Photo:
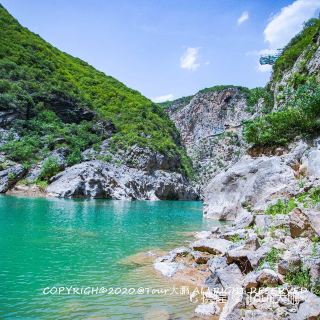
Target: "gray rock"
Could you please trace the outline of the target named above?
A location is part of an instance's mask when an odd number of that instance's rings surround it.
[[[292,238],[301,237],[306,237],[311,238],[315,236],[320,236],[320,216],[318,211],[313,209],[307,209],[295,208],[290,214],[290,231]]]
[[[238,227],[236,228],[244,228],[252,225],[254,219],[253,215],[249,212],[244,210],[238,217],[236,217],[234,225]]]
[[[212,273],[215,273],[218,269],[222,269],[226,267],[227,267],[227,258],[224,256],[216,256],[212,258],[208,261],[209,269]]]
[[[208,180],[213,176],[226,167],[236,162],[244,151],[246,144],[242,138],[242,132],[241,127],[242,121],[253,116],[248,110],[245,94],[238,88],[233,87],[220,90],[204,92],[199,92],[190,99],[178,99],[166,110],[178,129],[180,133],[182,141],[186,148],[195,169],[199,176],[199,181],[201,186],[205,186]]]
[[[105,163],[97,160],[85,162],[73,166],[56,175],[50,180],[50,184],[46,190],[49,195],[66,198],[73,197],[105,198],[112,199],[148,199],[152,200],[157,199],[166,200],[196,200],[199,196],[183,176],[177,173],[171,173],[163,171],[156,171],[151,174],[143,171],[123,166],[117,166]]]
[[[251,251],[248,255],[248,259],[253,269],[255,269],[258,265],[261,260],[266,256],[271,249],[271,246],[268,244],[263,244],[262,246],[255,251]]]
[[[153,151],[147,148],[142,148],[137,146],[133,146],[126,151],[123,158],[124,162],[127,166],[146,171],[165,170],[174,171],[179,172],[181,167],[180,157],[177,155],[168,156],[170,155],[164,155],[158,152]]]
[[[311,264],[310,267],[309,276],[310,274],[311,283],[313,287],[317,287],[320,288],[320,259],[318,258],[316,259],[314,259]]]
[[[280,157],[263,157],[258,158],[244,157],[241,160],[226,171],[221,173],[214,177],[205,190],[204,195],[205,202],[204,213],[206,217],[222,220],[233,220],[244,211],[243,206],[249,206],[255,210],[261,210],[267,207],[267,202],[271,197],[273,199],[286,197],[290,191],[290,189],[294,189],[297,184],[294,171],[290,166],[286,165]]]
[[[282,283],[282,282],[277,273],[274,271],[270,269],[262,269],[257,276],[257,282],[258,282],[260,286],[267,286],[272,287],[277,286],[277,285]]]
[[[229,231],[224,232],[223,237],[225,239],[230,240],[235,236],[240,238],[241,239],[245,239],[247,235],[247,230],[243,229],[238,229],[234,230],[235,229]]]
[[[243,276],[241,271],[237,265],[233,263],[223,268],[216,269],[216,273],[220,281],[220,282],[225,289],[240,288],[242,284],[243,280]]]
[[[289,227],[290,218],[289,217],[287,214],[276,214],[275,216],[274,214],[271,224],[271,226],[276,227]]]
[[[283,275],[285,275],[290,271],[294,272],[298,272],[300,269],[302,265],[302,263],[301,259],[299,255],[291,251],[285,251],[281,256],[278,265],[278,272]]]
[[[320,298],[315,295],[311,293],[307,293],[304,298],[306,300],[302,303],[301,303],[297,312],[292,318],[292,319],[297,320],[318,320],[320,317]]]
[[[307,170],[307,175],[315,177],[320,178],[320,150],[314,149],[312,149],[309,153],[307,157],[307,164],[306,162]]]
[[[19,135],[14,131],[11,129],[4,129],[0,127],[0,147],[2,146],[9,141],[16,140],[20,139],[19,138]]]
[[[195,310],[195,313],[204,316],[211,316],[216,315],[220,313],[220,310],[219,306],[215,303],[213,302],[209,302],[211,303],[206,303],[198,305]]]
[[[1,171],[0,172],[0,193],[4,193],[14,186],[24,175],[26,171],[26,169],[21,165],[16,163],[10,162],[8,162],[8,167]]]
[[[212,254],[225,254],[229,249],[232,244],[232,242],[224,239],[201,239],[203,240],[199,240],[192,243],[191,246],[194,250],[211,253]]]
[[[269,228],[271,224],[272,219],[270,215],[260,214],[259,214],[255,216],[255,226],[261,230],[265,230]]]
[[[31,183],[36,181],[40,176],[42,169],[43,165],[49,158],[54,159],[59,166],[61,171],[67,167],[67,157],[70,153],[69,149],[64,147],[60,147],[60,148],[53,150],[44,160],[39,163],[35,164],[29,171],[26,176],[26,180]]]
[[[273,313],[271,312],[264,311],[258,310],[245,310],[244,313],[244,318],[243,316],[242,320],[269,320],[274,319]]]
[[[191,255],[192,255],[194,259],[197,264],[205,264],[209,261],[212,256],[211,254],[205,252],[193,251],[192,250]]]
[[[243,280],[243,284],[242,284],[245,289],[248,290],[253,288],[257,288],[259,284],[258,285],[257,276],[257,272],[253,271],[251,272],[250,272],[245,276]]]
[[[181,263],[171,262],[165,262],[167,261],[160,262],[156,261],[154,264],[154,268],[158,271],[164,276],[166,277],[170,277],[174,276],[176,272],[183,269],[184,267],[185,266]]]
[[[167,277],[172,277],[178,271],[184,269],[184,264],[175,261],[177,257],[185,256],[189,251],[188,249],[184,248],[178,248],[174,250],[173,250],[166,255],[161,257],[157,258],[154,263],[154,268],[158,271],[163,275]]]
[[[251,234],[245,242],[243,247],[245,250],[256,251],[260,246],[259,240],[256,234]]]
[[[197,239],[207,239],[211,237],[212,236],[212,232],[210,231],[199,231],[201,232],[196,232],[194,236]]]
[[[249,259],[249,256],[253,254],[253,251],[249,250],[243,249],[243,247],[239,247],[228,251],[227,254],[227,263],[235,263],[238,265],[242,272],[247,273],[253,270],[253,268]]]
[[[219,320],[240,320],[242,319],[240,309],[241,308],[245,306],[244,295],[242,288],[239,288],[239,290],[232,290],[230,295],[228,297],[227,303],[225,304],[221,313],[220,316]]]

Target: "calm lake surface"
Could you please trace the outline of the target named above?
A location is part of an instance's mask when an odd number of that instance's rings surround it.
[[[183,319],[191,319],[195,306],[188,301],[188,296],[163,296],[146,294],[120,295],[101,294],[89,295],[65,294],[59,295],[43,294],[44,288],[66,286],[80,287],[131,288],[171,288],[173,284],[156,273],[150,265],[146,267],[122,262],[126,257],[151,249],[171,249],[177,246],[186,244],[186,237],[183,232],[209,229],[216,223],[202,219],[202,202],[148,201],[70,200],[13,197],[0,195],[0,319],[156,319],[153,313],[168,313],[172,318]]]

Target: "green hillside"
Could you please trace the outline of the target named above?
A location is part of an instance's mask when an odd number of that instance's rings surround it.
[[[117,80],[98,71],[85,62],[62,52],[22,26],[0,4],[0,112],[14,112],[16,120],[8,126],[15,129],[22,138],[18,141],[10,141],[2,148],[12,160],[28,162],[35,157],[39,159],[44,156],[56,141],[62,142],[72,149],[70,164],[81,161],[80,151],[91,145],[97,146],[105,138],[100,129],[95,128],[96,123],[104,121],[105,125],[114,127],[111,142],[113,149],[126,148],[131,145],[147,146],[162,153],[179,154],[184,158],[184,152],[176,143],[178,136],[176,129],[161,107],[153,103],[138,92],[127,87]]]

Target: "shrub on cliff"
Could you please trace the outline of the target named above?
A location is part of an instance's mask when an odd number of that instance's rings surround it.
[[[268,114],[251,121],[246,122],[244,128],[244,134],[246,141],[255,145],[267,146],[274,145],[284,145],[293,140],[296,136],[301,135],[306,137],[310,137],[318,133],[320,128],[320,85],[310,83],[299,87],[291,100],[287,102],[286,106],[282,109]]]
[[[285,71],[291,69],[299,56],[303,53],[304,50],[308,49],[307,60],[312,56],[315,51],[317,47],[315,42],[316,38],[320,31],[320,20],[315,18],[305,23],[303,30],[294,37],[283,50],[282,54],[280,56],[276,61],[273,68],[273,81],[279,81]]]

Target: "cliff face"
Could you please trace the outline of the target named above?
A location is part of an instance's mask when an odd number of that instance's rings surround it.
[[[238,161],[244,152],[246,145],[242,137],[242,122],[255,116],[255,114],[259,109],[259,103],[252,108],[248,108],[246,92],[240,87],[227,86],[221,89],[201,91],[192,97],[185,99],[180,99],[173,102],[166,110],[180,132],[182,142],[186,148],[187,152],[191,159],[197,175],[198,181],[201,186],[207,183],[210,178],[225,168]]]

